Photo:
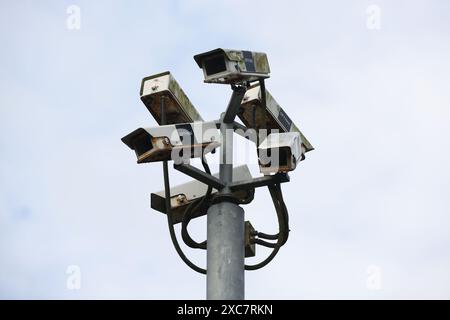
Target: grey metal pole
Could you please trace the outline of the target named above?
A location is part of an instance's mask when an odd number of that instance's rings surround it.
[[[244,300],[244,210],[236,204],[230,198],[226,196],[229,192],[228,188],[223,188],[219,194],[219,201],[211,206],[207,212],[207,300]],[[220,178],[225,184],[232,182],[233,164],[232,166],[233,150],[233,125],[221,122],[221,126],[222,144],[221,148]]]

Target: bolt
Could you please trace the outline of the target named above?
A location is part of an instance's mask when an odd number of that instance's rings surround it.
[[[185,195],[180,195],[182,194],[178,195],[177,200],[178,203],[181,204],[185,202],[186,200],[186,199]]]

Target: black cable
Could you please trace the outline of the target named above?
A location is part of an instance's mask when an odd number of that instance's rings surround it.
[[[259,239],[255,239],[255,243],[263,246],[272,248],[274,249],[268,257],[260,263],[253,265],[246,265],[245,270],[257,270],[265,266],[272,261],[277,254],[282,245],[286,243],[289,231],[287,210],[281,194],[281,190],[279,185],[268,186],[276,210],[279,224],[279,233],[275,235],[272,235],[259,232],[256,234],[262,238],[265,237],[274,240],[278,240],[277,243],[272,243]],[[199,243],[195,242],[190,236],[187,230],[187,227],[191,219],[191,213],[196,211],[203,204],[210,195],[208,191],[204,198],[200,201],[191,203],[186,210],[185,215],[183,218],[182,231],[183,239],[188,246],[195,248],[206,249],[206,241]],[[207,173],[210,173],[209,167],[204,159],[201,160]]]
[[[276,191],[278,194],[278,198],[284,215],[285,225],[285,239],[283,244],[287,242],[289,235],[290,230],[289,227],[289,217],[287,208],[284,202],[283,196],[282,194],[281,185],[277,185]]]
[[[206,269],[201,268],[196,265],[189,260],[184,253],[181,248],[179,244],[175,233],[173,219],[172,219],[170,199],[170,187],[168,171],[168,162],[166,159],[163,163],[163,175],[164,179],[165,199],[165,205],[168,224],[170,236],[173,244],[178,254],[183,261],[193,270],[202,274],[206,274]],[[161,98],[161,125],[166,125],[165,102],[165,98],[163,95]]]
[[[277,243],[272,243],[259,239],[255,239],[255,243],[261,245],[268,247],[273,248],[272,252],[266,259],[259,263],[252,265],[245,265],[245,270],[251,271],[260,269],[264,267],[272,261],[278,253],[280,248],[286,243],[289,231],[288,222],[288,213],[282,197],[280,185],[268,186],[277,214],[279,227],[279,231],[278,235],[271,235],[258,232],[258,235],[262,235],[275,240],[277,236]],[[202,269],[195,265],[184,256],[180,249],[179,255],[187,265],[196,271],[201,273],[206,274],[206,270]],[[193,243],[189,243],[198,248],[206,248],[206,241],[199,243],[195,242],[187,233],[188,236]],[[203,201],[199,201],[189,204],[190,208],[199,207],[199,204]],[[187,226],[190,220],[187,218],[185,231],[187,232]],[[186,243],[190,241],[183,237]],[[176,241],[175,248],[177,249],[178,244]],[[189,207],[185,210],[189,210],[192,211]],[[205,200],[206,196],[201,200]]]
[[[262,268],[272,261],[279,251],[282,245],[284,245],[287,240],[287,235],[289,231],[287,217],[287,209],[284,203],[282,198],[280,197],[281,189],[278,185],[268,186],[276,211],[278,220],[279,228],[279,236],[276,244],[269,256],[261,262],[254,265],[245,265],[245,270],[253,271]],[[280,192],[276,191],[279,190]]]
[[[181,232],[182,238],[185,244],[190,247],[192,248],[199,249],[206,249],[206,241],[199,243],[192,239],[192,238],[189,234],[187,228],[192,218],[192,213],[194,212],[198,212],[198,210],[201,205],[202,200],[198,199],[197,199],[188,205],[184,212],[184,213],[181,226]]]
[[[256,232],[255,235],[260,238],[271,240],[277,240],[279,236],[279,233],[275,234],[271,235],[273,234],[268,234],[260,232]]]
[[[245,265],[245,270],[251,271],[260,269],[264,267],[272,261],[278,253],[280,248],[285,244],[288,238],[289,229],[288,224],[288,213],[282,197],[280,185],[268,186],[276,211],[279,224],[279,231],[278,235],[271,235],[263,233],[257,233],[269,237],[275,240],[274,238],[277,237],[277,243],[272,243],[259,239],[255,239],[255,243],[261,245],[268,247],[273,248],[272,252],[266,259],[261,262],[254,265]],[[200,248],[204,243],[206,246],[206,242],[198,243],[191,239]],[[201,201],[199,201],[196,206],[194,202],[190,204],[191,208],[197,207]],[[192,269],[192,266],[187,261],[185,261]],[[204,273],[195,269],[193,269],[199,272]],[[187,230],[187,224],[186,226],[186,232]],[[200,267],[193,265],[198,268]]]
[[[267,247],[271,248],[275,248],[277,245],[277,243],[273,243],[269,242],[259,239],[256,239],[255,238],[254,243],[257,244]]]
[[[182,222],[182,227],[181,231],[182,235],[182,238],[186,245],[192,248],[199,249],[207,249],[207,242],[205,241],[199,243],[192,239],[187,229],[188,225],[192,218],[192,213],[203,209],[203,208],[209,201],[213,188],[209,185],[207,191],[204,197],[200,201],[196,201],[189,204],[185,211]],[[202,164],[204,168],[206,173],[211,174],[210,169],[204,156],[202,158]]]
[[[171,213],[170,196],[169,178],[168,173],[168,166],[167,161],[163,161],[163,172],[164,176],[165,194],[165,198],[166,214],[167,216],[170,235],[172,242],[178,254],[183,261],[193,270],[202,274],[206,274],[206,270],[197,266],[188,259],[182,250],[179,244],[175,233],[174,226]]]

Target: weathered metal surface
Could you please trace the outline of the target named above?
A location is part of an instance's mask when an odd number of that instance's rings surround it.
[[[245,243],[245,257],[254,257],[256,254],[256,246],[254,242],[255,237],[254,234],[255,230],[249,221],[245,221],[245,237],[244,235]]]
[[[244,289],[244,280],[245,276],[244,267],[245,256],[244,249],[245,246],[244,242],[244,210],[236,203],[235,199],[231,198],[229,188],[225,187],[219,191],[218,196],[215,203],[208,208],[207,217],[207,299],[212,300],[237,300],[244,299],[245,294]],[[220,157],[219,174],[220,180],[227,185],[233,181],[233,139],[233,123],[226,123],[222,121],[220,129],[222,137],[222,145],[220,149]]]
[[[244,281],[245,277],[244,270],[245,247],[244,234],[244,210],[236,204],[231,202],[219,202],[209,207],[207,215],[207,300],[239,300],[244,299],[245,294]]]
[[[205,83],[234,83],[242,81],[248,81],[252,82],[261,79],[269,77],[270,70],[266,54],[261,52],[253,52],[249,51],[218,48],[214,50],[193,56],[195,60],[204,73]]]
[[[268,174],[280,172],[286,172],[294,170],[296,167],[298,162],[301,161],[305,151],[299,132],[282,132],[280,133],[272,133],[262,142],[258,148],[258,152],[260,168],[260,172],[264,174]]]
[[[190,182],[175,186],[170,189],[171,199],[170,199],[174,224],[175,223],[180,223],[183,218],[185,209],[191,202],[201,198],[206,194],[207,189],[207,185],[199,181],[194,180]],[[245,188],[233,190],[233,196],[237,199],[239,204],[248,204],[253,200],[254,194],[254,189],[248,186]],[[153,209],[162,213],[166,213],[164,199],[165,195],[164,190],[151,194],[151,206]],[[236,182],[244,180],[245,182],[253,179],[247,165],[243,165],[233,168],[233,181]],[[197,217],[206,214],[206,209],[199,211],[193,212],[193,217]],[[213,189],[212,195],[217,194],[217,189]],[[212,175],[218,179],[219,173]]]
[[[216,189],[220,190],[225,187],[225,185],[222,181],[215,177],[191,165],[187,164],[181,164],[177,165],[174,165],[174,168],[179,171],[186,174],[199,181],[211,186],[212,187]]]
[[[199,122],[183,124],[167,125],[149,128],[139,128],[121,139],[130,148],[136,152],[137,162],[142,163],[169,160],[173,160],[171,155],[190,155],[190,158],[201,157],[204,152],[208,153],[220,145],[220,136],[214,120],[210,122]]]
[[[138,156],[137,163],[146,163],[162,161],[166,160],[168,161],[173,160],[172,157],[173,154],[180,154],[180,160],[186,156],[184,155],[189,155],[190,158],[200,157],[201,156],[196,154],[204,153],[205,150],[210,151],[215,148],[220,146],[220,143],[216,142],[211,143],[195,144],[189,146],[180,146],[172,147],[170,146],[162,148],[154,148],[143,154]]]
[[[161,96],[166,96],[165,106],[166,118],[166,124],[188,123],[198,121],[204,121],[200,115],[180,86],[170,72],[164,72],[147,77],[142,80],[140,92],[141,100],[158,123],[161,124],[160,103]]]
[[[314,148],[277,102],[270,93],[266,89],[266,107],[263,107],[261,98],[262,96],[261,90],[259,85],[254,85],[248,89],[242,101],[241,110],[238,114],[238,116],[245,125],[246,127],[258,130],[263,129],[273,130],[274,129],[279,130],[279,132],[299,132],[306,152],[314,150]],[[253,126],[253,115],[256,107],[256,127]]]

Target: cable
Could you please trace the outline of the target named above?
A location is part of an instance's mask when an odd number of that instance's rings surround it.
[[[166,214],[167,216],[170,235],[172,242],[178,254],[183,261],[193,270],[202,274],[206,274],[206,270],[197,266],[188,259],[182,250],[177,240],[172,219],[171,211],[170,198],[169,176],[168,175],[168,166],[167,161],[163,161],[164,187],[165,185],[165,198]]]
[[[289,218],[287,208],[284,202],[284,200],[282,194],[281,187],[278,183],[277,185],[272,186],[270,190],[272,197],[275,198],[279,206],[280,212],[282,214],[282,218],[283,224],[281,227],[282,232],[280,232],[280,236],[282,236],[282,245],[284,245],[287,241],[289,233]]]
[[[165,206],[168,224],[170,236],[173,244],[178,254],[183,261],[192,269],[197,272],[202,274],[206,274],[206,269],[201,268],[196,265],[188,259],[182,250],[179,244],[175,233],[174,226],[172,218],[171,210],[170,197],[170,189],[168,169],[168,162],[166,159],[163,163],[163,175],[164,179],[165,199]],[[165,101],[165,96],[161,96],[161,123],[162,125],[166,124]]]
[[[211,193],[213,188],[209,185],[207,191],[204,197],[200,200],[198,200],[189,204],[185,211],[182,222],[182,227],[181,231],[182,235],[182,238],[186,245],[192,248],[199,249],[207,249],[207,242],[205,241],[199,243],[192,239],[187,229],[188,225],[192,218],[192,213],[202,210],[205,205],[209,201]],[[202,158],[202,164],[204,168],[206,173],[211,174],[210,169],[204,156]]]
[[[259,263],[252,265],[245,265],[245,270],[251,271],[260,269],[264,267],[272,261],[278,253],[279,249],[285,244],[288,238],[289,229],[288,224],[288,212],[282,196],[280,184],[268,186],[277,214],[279,227],[279,233],[276,235],[271,235],[260,232],[256,233],[258,237],[270,239],[274,240],[277,239],[277,243],[272,243],[259,239],[255,239],[255,243],[267,247],[273,248],[272,252],[266,259]],[[188,246],[195,248],[206,249],[206,241],[198,243],[191,238],[187,230],[187,227],[191,219],[191,212],[196,212],[192,208],[198,209],[206,202],[210,195],[211,191],[207,191],[206,195],[201,200],[191,203],[186,210],[182,225],[182,231],[183,239]],[[206,270],[199,267],[192,263],[183,253],[176,239],[173,227],[173,223],[169,221],[169,228],[175,248],[183,261],[194,270],[202,274],[206,274]],[[201,159],[207,173],[209,168],[206,162]],[[165,178],[164,180],[168,182],[168,173],[163,174]],[[170,190],[168,195],[166,189],[166,199],[170,199]],[[166,207],[170,208],[170,201],[166,201]],[[168,212],[168,220],[172,218]],[[166,171],[167,167],[167,163],[164,170]],[[213,188],[209,187],[208,190]]]
[[[279,233],[273,235],[271,234],[267,234],[260,232],[255,232],[255,236],[259,237],[260,238],[271,240],[277,240],[279,236]]]
[[[192,218],[192,213],[194,212],[198,212],[198,210],[201,205],[202,200],[198,199],[190,203],[185,210],[184,213],[181,226],[181,232],[182,238],[185,244],[190,247],[192,248],[201,249],[206,249],[206,242],[199,243],[192,239],[192,238],[189,234],[187,228]]]
[[[271,248],[275,248],[277,245],[277,243],[273,243],[267,242],[263,240],[259,239],[255,239],[254,242],[256,244],[257,244],[267,247]]]
[[[290,229],[289,228],[289,217],[287,208],[284,201],[281,189],[281,185],[277,185],[276,192],[278,193],[278,197],[280,204],[282,208],[282,211],[284,215],[285,225],[285,234],[284,245],[287,241],[289,236]]]
[[[273,248],[272,252],[266,259],[259,263],[254,265],[245,265],[245,270],[251,271],[260,269],[264,267],[273,260],[278,253],[279,249],[287,242],[289,230],[288,221],[288,212],[282,196],[280,184],[268,186],[277,214],[279,227],[279,233],[275,235],[266,234],[261,232],[256,233],[258,237],[276,240],[278,241],[276,243],[272,243],[259,239],[255,239],[255,243],[267,247]],[[198,209],[205,203],[210,194],[207,190],[207,194],[202,199],[202,200],[191,203],[186,210],[185,215],[183,219],[182,230],[183,239],[188,246],[195,248],[206,249],[206,241],[199,243],[195,242],[190,236],[187,230],[187,226],[192,218],[191,213],[196,211],[192,208]],[[181,251],[180,256],[186,264],[198,272],[202,273],[206,273],[206,270],[200,268],[194,265],[188,260],[183,259],[184,255]],[[206,163],[205,171],[208,172],[209,168]]]
[[[288,222],[288,213],[281,194],[281,188],[279,184],[268,186],[276,211],[278,219],[279,229],[279,234],[278,239],[276,244],[274,244],[274,248],[271,253],[266,259],[259,263],[254,265],[245,265],[245,270],[253,271],[262,268],[272,261],[277,254],[282,245],[286,243],[288,236],[289,231]],[[264,241],[264,243],[271,245],[273,244]]]

